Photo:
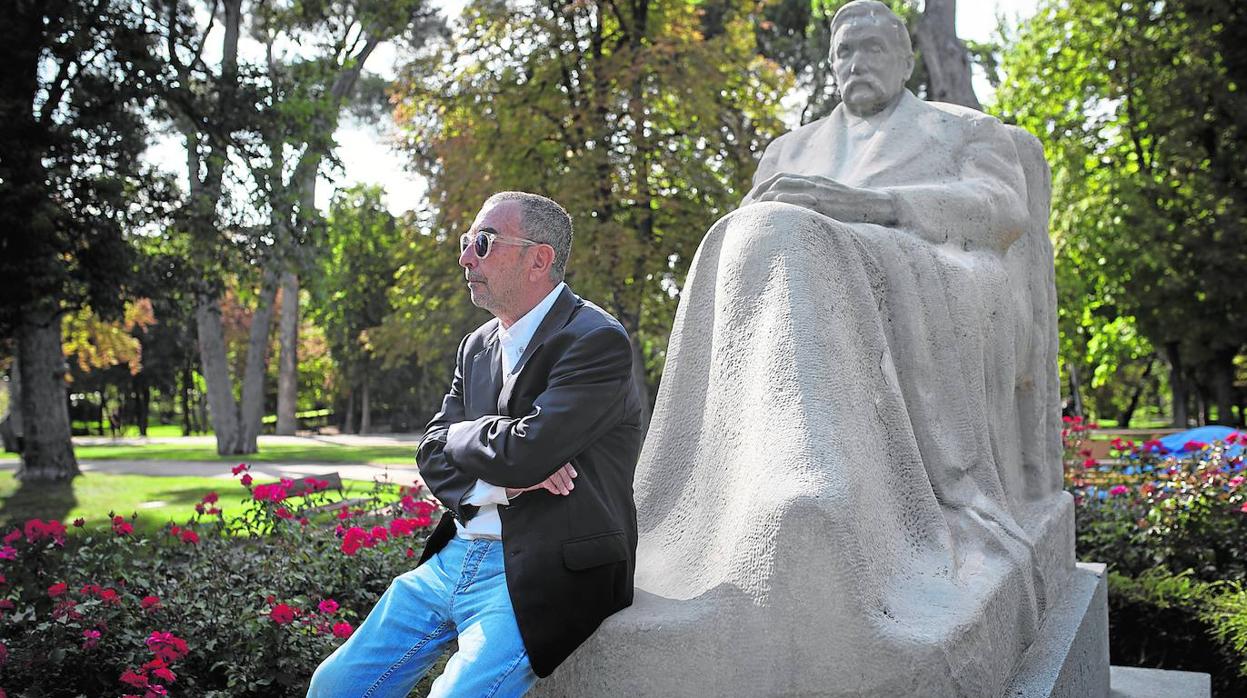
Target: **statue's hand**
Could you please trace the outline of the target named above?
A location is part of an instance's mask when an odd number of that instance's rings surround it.
[[[779,173],[756,185],[747,197],[748,202],[773,201],[805,207],[842,222],[862,222],[889,225],[897,223],[897,208],[891,196],[883,191],[849,186],[823,176]]]

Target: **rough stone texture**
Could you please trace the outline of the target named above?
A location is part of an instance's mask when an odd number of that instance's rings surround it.
[[[1048,610],[1039,636],[1026,652],[1021,665],[1003,695],[1010,698],[1104,698],[1109,695],[1109,660],[1107,586],[1104,564],[1080,563],[1059,598]]]
[[[930,226],[986,226],[999,217],[966,209],[966,199],[937,197],[938,184],[966,188],[955,167],[957,150],[921,142],[951,118],[956,137],[997,128],[994,144],[1012,158],[1007,184],[981,174],[991,187],[1011,188],[1026,228],[1006,253],[974,246],[958,235],[954,244],[935,245],[908,231],[837,220],[784,203],[752,203],[725,217],[705,236],[683,291],[655,413],[637,473],[639,540],[636,605],[614,617],[541,687],[540,695],[1000,695],[1039,629],[1047,599],[1057,598],[1073,567],[1072,505],[1061,489],[1051,250],[1046,234],[1048,175],[1034,138],[953,106],[906,105],[918,126],[899,121],[878,134],[903,146],[855,145],[890,161],[890,167],[864,167],[862,157],[831,157],[845,169],[828,175],[909,195]]]
[[[1211,676],[1203,673],[1111,666],[1111,698],[1209,698],[1211,694]]]
[[[901,88],[911,64],[903,24],[879,3],[854,2],[833,19],[833,69],[845,100],[830,116],[783,135],[766,149],[745,204],[716,223],[701,243],[682,292],[653,419],[637,472],[638,543],[635,606],[611,618],[538,692],[561,696],[792,696],[1001,696],[1040,631],[1047,607],[1061,599],[1073,570],[1073,518],[1070,497],[1061,490],[1053,253],[1047,236],[1050,177],[1036,138],[971,109],[921,101]]]

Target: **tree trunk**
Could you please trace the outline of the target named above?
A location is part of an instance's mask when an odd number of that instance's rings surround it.
[[[915,33],[916,43],[927,71],[929,93],[926,97],[932,101],[947,102],[981,110],[981,105],[973,90],[970,57],[965,45],[956,35],[955,26],[956,0],[926,0],[923,14]]]
[[[22,449],[21,445],[23,434],[21,400],[21,373],[19,357],[15,355],[12,361],[7,389],[9,396],[8,406],[9,413],[4,424],[4,449],[9,452],[20,453]]]
[[[353,386],[348,387],[346,413],[342,431],[347,434],[352,434],[356,433],[355,428],[354,416],[355,408],[355,391]]]
[[[361,392],[361,417],[359,434],[367,434],[371,432],[370,393],[370,378],[367,372],[365,372]]]
[[[266,271],[262,276],[260,293],[256,309],[252,317],[247,354],[242,386],[241,423],[241,453],[248,454],[258,452],[258,436],[261,429],[264,410],[265,384],[268,345],[274,313],[278,279],[276,273]]]
[[[1166,360],[1169,364],[1170,374],[1172,427],[1182,429],[1187,428],[1189,420],[1187,407],[1188,397],[1188,387],[1186,383],[1181,360],[1180,348],[1177,342],[1170,342],[1165,345]]]
[[[281,435],[294,435],[297,429],[296,410],[298,392],[297,359],[299,301],[299,276],[292,272],[282,274],[281,287],[282,298],[279,325],[279,335],[280,347],[276,434]]]
[[[26,318],[17,330],[17,354],[22,364],[21,406],[23,433],[22,463],[16,476],[23,481],[62,481],[71,479],[80,473],[73,449],[66,397],[65,378],[68,368],[63,355],[60,319],[58,315],[39,324],[34,318]]]
[[[97,434],[101,437],[105,435],[106,398],[103,388],[97,390],[98,405],[97,420]],[[111,419],[110,421],[110,430],[111,428]]]
[[[1078,369],[1076,362],[1070,362],[1068,367],[1071,401],[1070,408],[1074,416],[1084,416],[1083,407],[1081,397],[1081,387]]]
[[[198,299],[196,318],[201,362],[206,385],[209,413],[219,455],[242,454],[238,406],[233,396],[219,303],[217,298],[204,296]]]
[[[192,409],[190,404],[189,395],[192,381],[191,370],[189,366],[183,366],[180,383],[180,398],[182,417],[182,428],[183,436],[189,436],[192,431]]]
[[[638,337],[634,335],[629,339],[632,347],[632,361],[633,381],[637,388],[642,410],[642,438],[647,432],[652,414],[652,399],[647,380],[642,351]]]
[[[135,417],[139,433],[141,437],[146,437],[148,433],[150,410],[150,398],[151,400],[150,387],[145,379],[140,379],[139,384],[136,388],[136,412]]]
[[[1119,417],[1118,423],[1121,428],[1129,428],[1129,424],[1147,386],[1147,380],[1151,373],[1155,362],[1155,358],[1150,358],[1140,379],[1139,384],[1134,390],[1127,406]]]
[[[1217,418],[1212,422],[1222,425],[1231,426],[1235,424],[1234,411],[1234,394],[1233,385],[1235,374],[1234,359],[1237,352],[1232,350],[1227,351],[1223,350],[1215,353],[1210,366],[1212,384],[1211,388],[1217,411]]]

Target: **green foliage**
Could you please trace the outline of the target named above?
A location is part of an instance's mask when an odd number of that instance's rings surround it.
[[[788,81],[775,65],[757,57],[750,4],[735,3],[703,9],[701,4],[647,0],[623,5],[601,2],[547,4],[482,0],[469,5],[450,46],[406,68],[396,95],[397,113],[416,169],[430,180],[429,198],[436,211],[429,245],[412,246],[412,254],[423,254],[467,228],[481,203],[496,190],[521,189],[551,195],[569,210],[577,228],[567,280],[579,292],[614,313],[631,333],[661,356],[676,306],[675,295],[703,233],[744,195],[759,152],[782,128],[777,116]],[[429,264],[454,268],[450,242],[432,259],[412,257],[405,261],[421,269],[400,283],[395,293],[439,286],[442,272],[423,270]]]
[[[1211,673],[1214,695],[1240,695],[1247,691],[1247,594],[1238,582],[1200,582],[1188,572],[1175,574],[1163,568],[1154,568],[1135,577],[1109,572],[1110,652],[1115,664]]]
[[[1227,443],[1187,443],[1186,454],[1169,455],[1157,440],[1139,444],[1117,438],[1112,443],[1117,462],[1103,464],[1087,458],[1083,447],[1091,430],[1082,420],[1068,419],[1063,434],[1067,448],[1066,483],[1075,496],[1077,559],[1107,563],[1109,569],[1110,637],[1113,663],[1212,673],[1215,692],[1234,696],[1247,690],[1247,608],[1242,585],[1247,579],[1247,559],[1241,542],[1247,534],[1247,489],[1243,456],[1227,454],[1227,448],[1247,440],[1241,433],[1227,437]]]
[[[144,114],[156,92],[155,80],[161,73],[140,7],[125,1],[51,0],[43,3],[24,0],[5,6],[5,38],[0,53],[5,69],[0,75],[0,153],[0,319],[0,337],[10,337],[19,323],[52,323],[62,310],[87,304],[109,320],[120,313],[130,252],[122,231],[163,212],[163,181],[145,171],[138,159],[148,143]]]
[[[134,531],[130,520],[117,516],[103,531],[68,531],[55,522],[30,521],[4,539],[1,637],[7,656],[0,678],[11,696],[111,695],[143,692],[142,683],[163,684],[181,696],[303,696],[313,670],[367,613],[393,577],[411,568],[430,526],[435,505],[415,498],[414,491],[378,485],[362,505],[356,502],[340,516],[315,511],[342,499],[315,483],[307,494],[295,496],[289,483],[249,486],[241,515],[227,518],[216,512],[216,495],[206,496],[189,522],[146,535]]]
[[[400,220],[387,211],[380,187],[359,185],[337,193],[331,202],[323,249],[316,261],[317,271],[306,281],[311,297],[310,314],[321,329],[334,367],[332,393],[340,398],[369,384],[372,407],[401,411],[414,404],[428,409],[445,389],[446,364],[436,364],[436,386],[424,380],[429,360],[421,342],[423,334],[452,320],[441,300],[457,295],[448,288],[431,296],[420,284],[402,284],[412,274],[427,270],[460,279],[454,262],[438,264],[452,245],[418,254],[414,249],[428,242],[427,237],[416,231],[412,219]],[[416,265],[403,263],[409,257],[422,260]],[[394,317],[403,317],[395,332]],[[440,347],[447,341],[439,339],[433,346]]]
[[[1247,108],[1242,85],[1247,82],[1247,51],[1241,39],[1247,29],[1247,11],[1238,3],[1197,0],[1126,2],[1115,0],[1051,0],[1013,38],[1001,63],[1006,78],[996,95],[995,111],[1041,137],[1054,179],[1052,230],[1057,257],[1062,357],[1085,373],[1112,372],[1112,366],[1138,362],[1153,347],[1163,350],[1179,385],[1191,378],[1222,405],[1220,419],[1227,424],[1232,361],[1247,342],[1247,288],[1235,280],[1247,266],[1247,196],[1242,182],[1247,160],[1241,115]]]

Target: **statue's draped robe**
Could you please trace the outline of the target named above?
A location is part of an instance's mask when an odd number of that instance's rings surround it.
[[[1018,150],[1036,146],[989,116],[951,105],[922,103],[907,92],[894,108],[867,121],[837,110],[774,141],[762,159],[755,183],[781,172],[815,175],[892,194],[901,220],[891,227],[834,219],[787,203],[749,202],[714,225],[700,246],[683,289],[654,416],[637,472],[636,493],[640,533],[637,574],[638,606],[656,600],[669,605],[652,622],[679,627],[672,602],[705,611],[689,637],[671,647],[692,657],[708,656],[703,635],[751,647],[749,657],[796,664],[799,672],[836,678],[834,693],[884,694],[929,689],[967,694],[998,693],[1035,633],[1055,568],[1072,566],[1072,553],[1038,550],[1046,513],[1062,507],[1060,484],[1051,252],[1046,240],[1047,174],[1039,154]],[[910,663],[942,667],[918,682],[904,670]],[[722,667],[745,693],[749,671]],[[791,693],[823,690],[794,683]]]

